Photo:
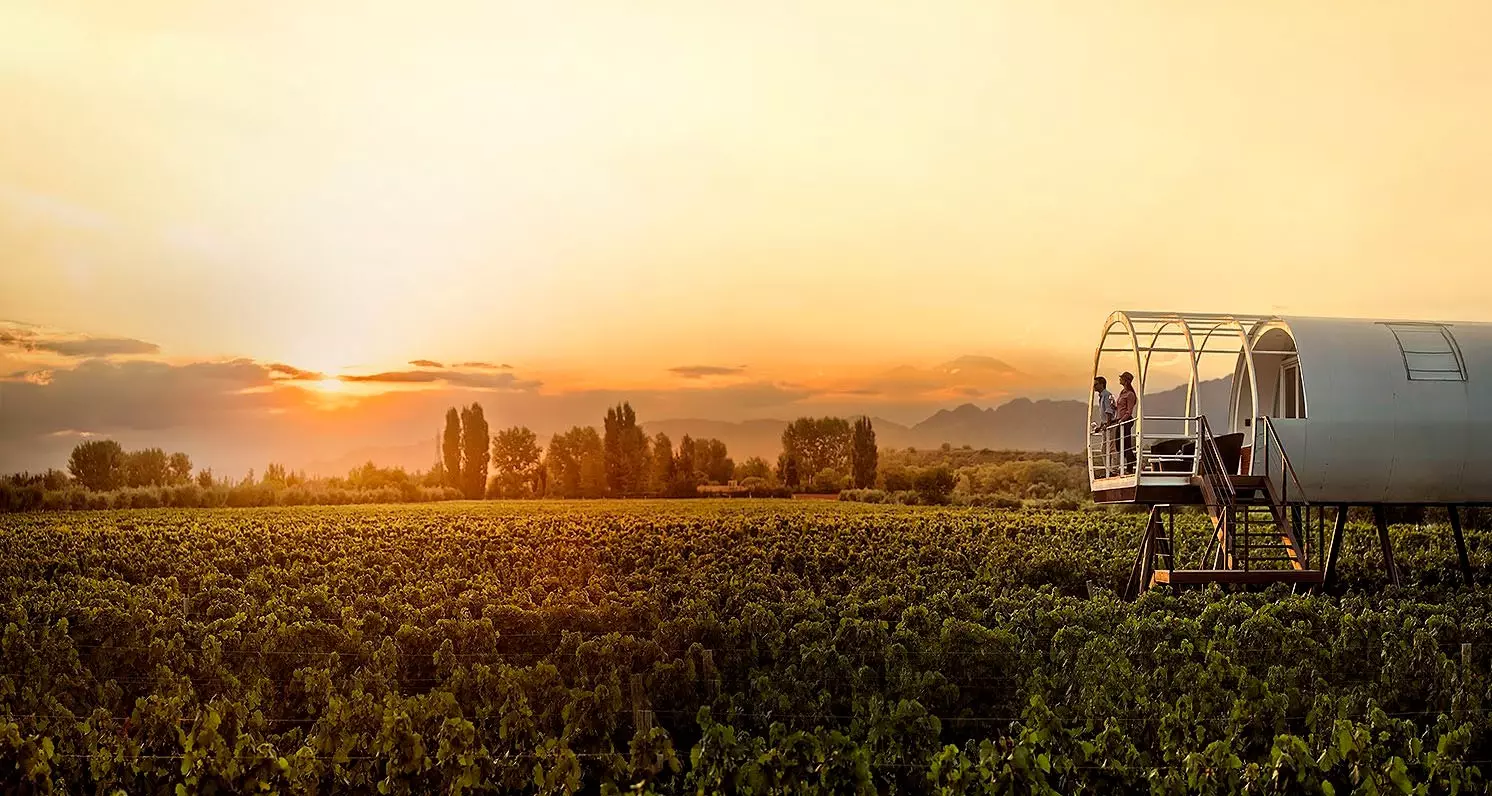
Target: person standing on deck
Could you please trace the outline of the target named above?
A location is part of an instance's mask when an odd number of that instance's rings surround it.
[[[1126,371],[1120,375],[1122,388],[1115,405],[1115,416],[1117,444],[1121,454],[1121,475],[1134,472],[1136,460],[1135,442],[1134,438],[1135,414],[1138,404],[1138,396],[1133,386],[1133,374]]]
[[[1096,395],[1097,418],[1092,429],[1094,433],[1102,435],[1102,457],[1104,478],[1113,475],[1114,435],[1115,430],[1113,426],[1116,415],[1116,406],[1112,393],[1107,389],[1105,376],[1097,376],[1094,381],[1093,388]]]

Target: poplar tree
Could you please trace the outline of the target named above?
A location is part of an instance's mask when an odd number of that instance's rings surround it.
[[[870,488],[875,484],[878,456],[875,433],[870,418],[863,416],[855,421],[851,434],[850,457],[851,472],[854,486],[861,489]]]
[[[474,402],[461,411],[461,480],[464,484],[463,492],[469,499],[481,499],[486,492],[491,442],[489,428],[479,403]]]
[[[442,444],[442,453],[445,481],[447,486],[464,490],[462,475],[462,442],[461,417],[456,408],[452,407],[447,411]]]

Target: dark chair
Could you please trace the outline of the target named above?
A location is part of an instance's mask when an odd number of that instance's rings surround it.
[[[1149,456],[1173,456],[1190,455],[1194,450],[1194,442],[1188,438],[1175,438],[1160,441],[1153,444],[1149,450]],[[1154,462],[1155,469],[1160,472],[1188,472],[1192,469],[1189,461],[1180,459],[1168,459]]]
[[[1236,475],[1239,471],[1242,443],[1244,438],[1244,433],[1233,433],[1215,437],[1215,442],[1222,459],[1225,472],[1231,475]]]

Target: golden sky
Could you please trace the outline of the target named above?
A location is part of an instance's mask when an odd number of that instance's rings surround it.
[[[502,361],[549,385],[669,386],[676,366],[743,367],[756,378],[801,381],[939,363],[967,354],[995,356],[1029,373],[1081,374],[1106,313],[1119,307],[1492,320],[1492,145],[1492,4],[1484,2],[769,2],[459,2],[118,0],[2,0],[0,17],[0,318],[82,333],[147,340],[178,361],[242,357],[331,373],[394,369],[413,359]]]

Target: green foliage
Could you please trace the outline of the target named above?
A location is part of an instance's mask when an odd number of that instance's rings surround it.
[[[939,505],[947,502],[956,484],[955,476],[948,468],[940,466],[923,470],[917,473],[913,479],[912,486],[922,503],[929,505]]]
[[[876,442],[876,435],[869,417],[860,417],[854,423],[851,434],[850,451],[850,473],[854,488],[861,489],[871,488],[875,484],[879,457]]]
[[[0,792],[561,793],[1482,793],[1492,740],[1492,592],[1449,586],[1456,555],[1443,526],[1394,526],[1407,578],[1404,589],[1382,592],[1372,528],[1353,523],[1342,556],[1344,594],[1153,592],[1130,604],[1087,590],[1123,580],[1145,517],[1123,513],[909,509],[827,501],[549,502],[0,516]],[[1187,517],[1178,544],[1197,545],[1206,521]],[[1467,541],[1479,556],[1492,545],[1492,534],[1473,527]]]
[[[545,454],[544,465],[546,472],[546,493],[548,497],[569,498],[596,498],[604,496],[606,491],[604,448],[601,436],[594,428],[577,426],[562,434],[554,435]]]
[[[537,435],[526,427],[513,427],[499,432],[493,440],[491,461],[494,474],[490,496],[510,499],[539,497],[542,493],[542,451],[537,442]]]
[[[447,410],[441,445],[443,470],[446,477],[446,485],[460,490],[465,483],[462,474],[462,449],[461,414],[454,406]]]
[[[775,477],[772,466],[764,458],[754,456],[735,466],[735,478],[743,482],[747,479],[758,478],[770,483]]]
[[[798,478],[782,480],[790,485],[795,485],[798,479],[817,474],[827,469],[845,472],[849,470],[852,435],[850,423],[843,418],[827,417],[817,418],[803,417],[796,420],[785,429],[782,435],[783,463],[793,462]]]
[[[660,432],[652,440],[651,448],[650,491],[656,494],[665,494],[676,479],[674,453],[671,439],[664,433]]]
[[[484,497],[487,486],[491,443],[488,425],[481,404],[474,402],[468,407],[463,407],[460,413],[461,431],[460,439],[461,453],[460,476],[461,490],[467,499],[479,499]]]
[[[125,474],[126,454],[118,442],[111,440],[87,440],[75,446],[69,458],[68,471],[87,489],[101,491],[115,489],[125,484]]]
[[[705,483],[724,484],[735,478],[735,463],[729,456],[725,443],[720,440],[712,438],[703,438],[694,441],[694,462],[696,479]]]
[[[167,466],[167,484],[173,486],[185,484],[191,481],[193,468],[192,461],[189,455],[183,452],[174,452],[169,458]]]
[[[609,493],[617,495],[635,495],[646,491],[649,479],[648,438],[638,424],[635,412],[628,402],[607,410],[603,426],[603,443],[605,462],[606,484]]]
[[[125,485],[131,487],[166,486],[169,478],[169,458],[163,449],[157,447],[131,452],[125,456]]]

